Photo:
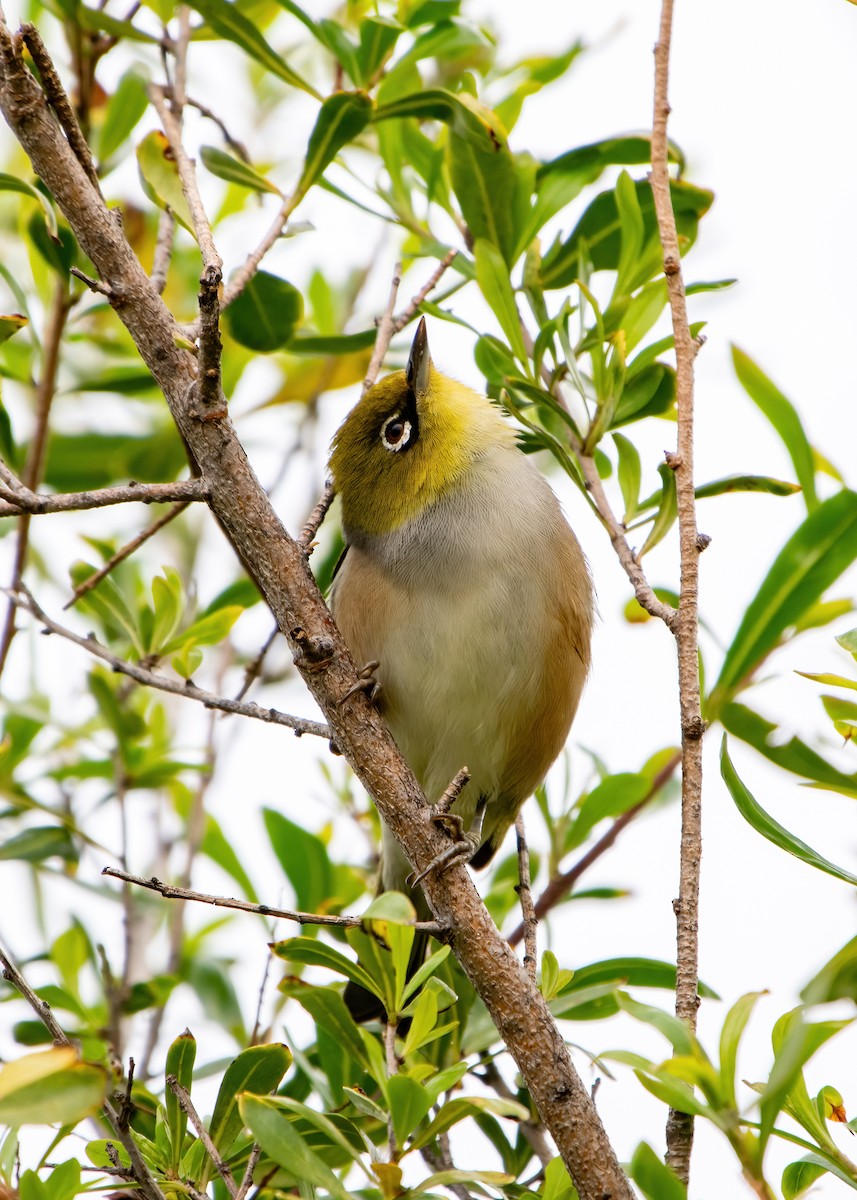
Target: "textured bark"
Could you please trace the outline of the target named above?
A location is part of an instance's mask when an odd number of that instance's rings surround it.
[[[179,431],[208,490],[208,505],[265,597],[292,649],[297,666],[331,726],[337,746],[344,753],[417,870],[425,868],[449,843],[430,821],[424,797],[380,717],[361,691],[340,702],[357,680],[356,670],[309,570],[304,549],[287,535],[257,480],[223,407],[198,404],[194,356],[176,346],[177,325],[123,237],[118,214],[109,212],[67,142],[33,78],[22,64],[16,43],[4,25],[0,29],[0,104],[5,118],[58,203],[83,248],[110,289],[110,301],[163,392]],[[566,1046],[542,998],[487,913],[464,867],[427,877],[423,886],[436,919],[449,929],[452,948],[491,1013],[584,1200],[632,1200],[632,1190],[620,1168],[591,1099],[574,1068]]]

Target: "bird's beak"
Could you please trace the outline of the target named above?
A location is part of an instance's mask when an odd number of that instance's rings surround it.
[[[418,400],[422,398],[428,390],[431,361],[427,336],[425,318],[421,317],[412,346],[407,366],[407,380],[409,388]]]

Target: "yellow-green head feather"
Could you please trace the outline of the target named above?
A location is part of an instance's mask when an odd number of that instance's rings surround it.
[[[375,536],[392,531],[415,516],[461,482],[469,466],[496,445],[515,445],[515,434],[488,400],[436,370],[430,360],[423,319],[417,330],[407,370],[394,372],[369,389],[345,420],[334,437],[330,467],[336,489],[341,498],[344,529]]]

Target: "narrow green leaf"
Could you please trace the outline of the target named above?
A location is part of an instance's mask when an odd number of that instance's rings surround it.
[[[246,1093],[267,1094],[279,1085],[292,1061],[292,1054],[285,1044],[272,1044],[249,1047],[236,1057],[227,1068],[221,1083],[209,1129],[214,1146],[223,1157],[228,1156],[243,1124],[238,1104],[239,1098]],[[204,1189],[214,1170],[213,1162],[208,1161],[199,1188]]]
[[[352,1194],[319,1155],[313,1151],[275,1100],[245,1094],[240,1097],[240,1112],[239,1123],[243,1120],[267,1156],[287,1170],[289,1174],[309,1185],[322,1188],[337,1200],[353,1200]]]
[[[303,314],[303,298],[299,290],[285,279],[260,270],[250,280],[241,293],[223,312],[224,323],[230,335],[243,346],[258,352],[269,353],[285,346],[293,336]]]
[[[28,318],[20,314],[10,314],[8,315],[0,315],[0,344],[6,341],[28,324]]]
[[[797,411],[793,405],[745,352],[732,345],[732,357],[736,373],[741,384],[780,436],[793,462],[798,480],[801,486],[808,511],[812,511],[819,504],[815,487],[815,467],[812,450],[807,439]]]
[[[243,14],[236,4],[226,0],[198,0],[193,5],[218,36],[237,45],[279,79],[320,99],[318,92],[290,67],[281,56],[276,53],[259,31],[255,24]]]
[[[371,119],[373,111],[373,101],[363,92],[335,92],[324,101],[309,140],[304,165],[296,190],[297,195],[304,195],[330,164],[339,151],[361,133]]]
[[[310,1015],[317,1026],[327,1031],[345,1050],[353,1059],[368,1071],[370,1064],[357,1025],[345,1005],[341,993],[326,987],[322,988],[308,984],[301,980],[286,980],[281,986],[281,991],[295,999]]]
[[[857,886],[857,876],[837,866],[820,855],[809,846],[783,827],[760,806],[739,778],[729,757],[727,749],[727,738],[724,733],[721,748],[721,773],[740,813],[754,829],[775,845],[804,862],[847,883]]]
[[[256,192],[282,194],[280,190],[274,183],[263,176],[251,166],[233,155],[219,148],[204,144],[200,149],[200,158],[208,170],[217,177]]]
[[[115,90],[108,100],[104,120],[99,133],[97,142],[99,157],[103,162],[107,160],[122,147],[148,107],[147,82],[143,75],[136,68],[131,68],[123,74]]]
[[[687,1200],[687,1188],[674,1173],[655,1153],[647,1143],[641,1142],[637,1147],[632,1158],[629,1171],[631,1179],[639,1186],[647,1200]]]
[[[77,862],[79,855],[68,829],[62,826],[36,826],[22,831],[0,844],[0,861],[24,861],[33,863],[42,862],[53,857],[59,857],[68,862]]]
[[[492,1171],[457,1169],[453,1168],[437,1172],[425,1179],[416,1187],[411,1190],[413,1195],[420,1195],[430,1191],[434,1188],[457,1184],[469,1185],[474,1184],[484,1184],[494,1188],[500,1189],[514,1182],[514,1176],[502,1172]]]
[[[857,1002],[857,938],[853,938],[828,961],[806,986],[801,993],[801,999],[806,1005],[821,1004],[844,998]]]
[[[196,1051],[196,1040],[187,1028],[171,1045],[167,1053],[165,1071],[165,1077],[174,1076],[179,1084],[189,1092],[191,1088]],[[177,1172],[182,1156],[182,1151],[187,1125],[187,1116],[171,1087],[167,1085],[165,1089],[165,1107],[170,1135],[171,1165]]]
[[[612,436],[618,453],[618,479],[625,506],[623,524],[630,524],[636,513],[640,495],[641,475],[641,465],[639,453],[634,445],[624,435],[614,432]]]
[[[646,540],[637,557],[640,558],[660,542],[669,532],[678,517],[677,505],[675,473],[666,463],[662,463],[657,467],[662,481],[662,488],[658,511]]]
[[[509,344],[521,363],[527,363],[527,356],[522,337],[520,317],[509,277],[508,269],[500,251],[486,239],[477,239],[475,246],[476,278],[482,294],[494,313]]]
[[[847,775],[839,771],[830,763],[795,736],[783,744],[777,743],[773,736],[779,727],[747,707],[736,703],[726,704],[720,715],[720,720],[727,732],[744,740],[770,761],[786,770],[809,779],[829,789],[857,796],[857,772]]]
[[[177,167],[168,139],[160,130],[151,130],[137,146],[136,156],[142,184],[147,197],[160,208],[169,208],[173,215],[192,236],[196,237],[189,206],[184,195]]]
[[[432,1094],[413,1078],[403,1074],[398,1074],[391,1077],[388,1082],[388,1092],[390,1111],[397,1143],[402,1146],[431,1109],[433,1102]]]
[[[781,1184],[784,1200],[793,1200],[806,1193],[813,1184],[829,1171],[829,1164],[823,1159],[814,1155],[809,1155],[800,1160],[787,1165],[783,1172]]]
[[[565,853],[579,846],[599,822],[604,819],[617,817],[645,798],[651,788],[647,776],[631,773],[620,773],[605,778],[584,798],[576,817],[567,834],[564,846]]]
[[[735,474],[695,488],[696,499],[702,499],[733,492],[764,492],[779,496],[791,495],[801,491],[801,485],[764,476]]]
[[[486,239],[499,251],[508,269],[515,260],[515,212],[519,186],[522,182],[515,160],[508,147],[505,132],[496,116],[491,110],[463,94],[458,99],[468,110],[468,116],[452,123],[447,153],[451,182],[473,241]],[[523,185],[528,197],[533,181],[531,176],[529,188]]]
[[[378,990],[370,975],[360,966],[333,948],[312,938],[296,937],[273,943],[271,947],[273,953],[286,961],[325,967],[378,995]]]
[[[10,191],[23,194],[35,200],[41,206],[47,231],[52,241],[56,243],[60,241],[56,216],[51,202],[45,194],[33,185],[18,177],[4,173],[0,173],[0,191]]]
[[[757,1001],[766,992],[757,992],[744,994],[730,1009],[725,1017],[721,1032],[720,1043],[720,1090],[727,1107],[737,1109],[736,1090],[736,1068],[738,1047],[745,1028]]]
[[[108,1082],[107,1074],[102,1068],[80,1062],[76,1051],[70,1047],[60,1047],[27,1055],[0,1068],[0,1124],[18,1128],[23,1125],[41,1125],[60,1124],[73,1126],[98,1110],[105,1096]]]
[[[815,507],[781,550],[749,606],[725,657],[722,669],[707,706],[707,714],[712,720],[776,645],[787,628],[795,623],[843,573],[857,557],[857,493],[843,490]]]
[[[292,822],[277,810],[263,807],[263,818],[270,843],[282,868],[294,890],[298,908],[305,911],[318,911],[332,897],[332,868],[325,845],[320,838]]]

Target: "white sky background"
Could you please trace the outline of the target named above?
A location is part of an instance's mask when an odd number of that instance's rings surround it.
[[[688,280],[738,277],[739,285],[728,292],[691,299],[691,319],[706,319],[708,343],[697,360],[699,482],[746,470],[793,479],[787,455],[734,378],[728,354],[732,340],[750,353],[798,406],[810,438],[857,486],[853,292],[857,174],[853,145],[857,10],[844,0],[724,2],[708,7],[678,0],[672,65],[670,134],[686,151],[689,179],[717,193],[686,269]],[[701,1038],[713,1053],[726,1007],[745,991],[767,988],[739,1072],[750,1080],[766,1077],[770,1062],[766,1032],[813,972],[854,933],[855,908],[848,888],[775,850],[742,822],[719,779],[719,730],[707,742],[700,974],[727,1002],[702,1006]],[[547,157],[604,136],[647,128],[651,122],[652,56],[660,6],[653,0],[606,0],[579,6],[554,0],[483,2],[468,9],[497,23],[507,56],[562,51],[578,35],[596,47],[577,61],[566,83],[533,102],[511,140]],[[636,770],[650,753],[678,737],[673,658],[669,635],[655,624],[630,628],[620,615],[630,590],[605,538],[576,494],[553,476],[592,564],[601,610],[593,673],[571,741],[595,750],[616,770]],[[575,904],[568,918],[553,925],[553,945],[563,966],[629,953],[670,959],[675,951],[672,899],[677,889],[678,809],[673,806],[641,820],[587,876],[587,884],[631,885],[634,897],[624,902]],[[270,804],[317,829],[330,813],[312,811],[309,800],[323,791],[309,738],[297,743],[268,728],[253,728],[226,754],[209,798],[212,811],[252,866],[264,835],[257,809]],[[698,521],[714,541],[701,559],[703,613],[724,645],[775,554],[801,517],[802,499],[740,496],[702,502]],[[836,862],[853,870],[856,844],[853,800],[803,789],[733,742],[735,764],[758,800],[786,826]],[[790,673],[791,669],[848,671],[850,661],[831,641],[857,620],[844,619],[835,629],[801,641],[799,650],[777,656],[778,678],[754,690],[752,704],[811,742],[828,729],[815,685]],[[617,1086],[604,1081],[597,1102],[620,1154],[627,1157],[641,1137],[662,1146],[663,1109],[625,1075]],[[692,1197],[749,1195],[722,1140],[698,1122]],[[830,1082],[842,1090],[850,1116],[857,1113],[857,1091],[852,1090],[857,1034],[845,1033],[808,1068],[809,1093]],[[657,1059],[666,1050],[648,1029],[619,1022],[567,1027],[568,1037],[594,1050],[631,1045]],[[439,367],[479,388],[469,338],[452,325],[435,323],[429,335]],[[262,938],[238,921],[231,926],[227,944],[248,955],[235,978],[249,1010],[258,984]],[[662,452],[675,443],[672,425],[650,421],[641,440],[650,487]],[[277,409],[263,427],[252,417],[238,423],[252,454],[265,465],[262,446],[291,415]],[[316,487],[322,464],[300,463],[300,479],[280,506],[292,522]],[[671,537],[645,561],[652,583],[675,586],[676,541]],[[324,203],[307,207],[333,257],[354,235],[326,222]],[[271,903],[278,903],[279,874],[267,853],[258,861],[259,891]],[[299,238],[277,249],[273,267],[293,276],[304,251]],[[337,392],[323,405],[322,420],[332,430],[345,411],[346,394]],[[296,686],[278,700],[280,707],[308,713],[311,707]],[[197,886],[231,892],[219,873],[201,866]],[[71,649],[60,657],[72,679],[80,679],[85,666]],[[843,1197],[850,1189],[829,1177],[813,1194]],[[224,569],[223,542],[211,542],[211,574]],[[461,1148],[461,1165],[475,1165],[485,1143]],[[772,1148],[769,1177],[777,1185],[776,1164],[798,1156]],[[713,678],[721,653],[708,637],[705,660]],[[387,292],[383,260],[374,283],[380,307]],[[177,1032],[186,1023],[179,1002],[169,1020]],[[79,910],[79,893],[63,889],[64,904]],[[423,278],[412,273],[401,294],[410,295]],[[236,412],[253,406],[246,392],[236,397]],[[854,1154],[847,1131],[838,1131],[844,1151]],[[648,993],[645,998],[667,1007],[668,995]],[[856,591],[854,574],[836,595]],[[585,757],[573,760],[582,785]],[[217,108],[217,81],[208,88]],[[0,1029],[0,1049],[12,1051]]]

